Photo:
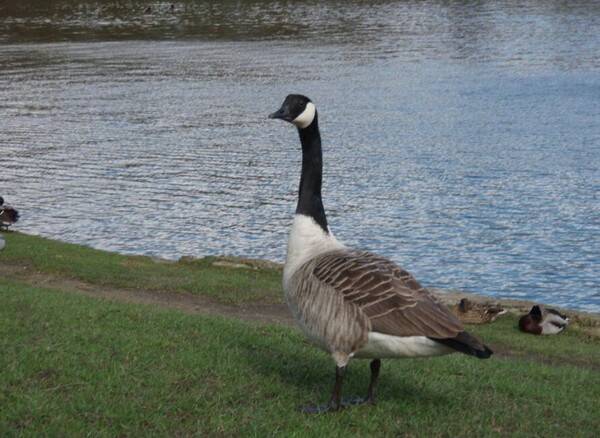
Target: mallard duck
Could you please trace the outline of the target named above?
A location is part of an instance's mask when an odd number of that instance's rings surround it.
[[[4,227],[7,228],[11,225],[17,222],[19,218],[19,214],[17,210],[8,205],[4,205],[4,200],[0,195],[0,228]]]
[[[541,305],[534,305],[528,314],[522,316],[519,321],[519,327],[521,331],[538,335],[548,335],[557,334],[563,331],[569,323],[569,319],[566,315],[559,313],[556,309],[546,308]]]
[[[496,305],[489,303],[479,303],[471,301],[467,298],[463,298],[456,305],[451,308],[452,312],[464,323],[471,324],[481,324],[490,323],[496,320],[501,315],[505,314],[507,311],[498,305]]]

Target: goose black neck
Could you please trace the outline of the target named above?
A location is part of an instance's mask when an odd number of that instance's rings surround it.
[[[324,209],[321,196],[322,176],[322,157],[321,140],[318,125],[318,118],[316,113],[313,120],[309,126],[303,129],[298,129],[302,146],[302,167],[299,191],[299,195],[296,213],[312,217],[319,226],[327,233],[329,233]]]

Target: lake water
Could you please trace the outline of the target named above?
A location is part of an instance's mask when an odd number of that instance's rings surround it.
[[[297,134],[291,126],[266,119],[290,91],[309,95],[318,107],[324,146],[324,201],[332,230],[342,242],[392,257],[428,286],[462,289],[494,296],[533,300],[600,312],[600,1],[582,1],[272,1],[177,2],[173,13],[166,2],[74,2],[0,2],[0,194],[21,210],[22,220],[14,229],[108,250],[173,258],[188,255],[231,254],[283,261],[288,230],[294,213],[301,158]]]

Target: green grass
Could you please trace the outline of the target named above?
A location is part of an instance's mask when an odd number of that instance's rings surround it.
[[[269,302],[278,302],[282,301],[281,282],[281,273],[274,269],[239,269],[211,266],[214,259],[210,257],[193,261],[170,263],[143,256],[127,256],[91,248],[18,233],[5,233],[6,247],[0,254],[0,263],[23,266],[31,272],[37,272],[75,279],[93,284],[118,288],[135,289],[168,292],[184,292],[207,295],[226,303],[239,303],[256,301]]]
[[[383,361],[378,405],[357,407],[332,415],[309,416],[298,412],[298,406],[313,401],[326,401],[332,382],[333,365],[329,357],[307,344],[295,330],[272,326],[252,325],[216,317],[200,317],[147,306],[116,303],[26,285],[12,280],[0,279],[0,430],[3,436],[68,436],[88,434],[94,436],[200,435],[253,436],[486,436],[512,434],[542,436],[597,436],[600,425],[597,409],[600,398],[600,371],[585,365],[590,354],[597,358],[599,346],[575,334],[541,339],[514,332],[513,320],[480,328],[479,333],[496,341],[495,332],[510,333],[510,337],[497,336],[503,343],[510,339],[515,350],[553,351],[555,357],[564,356],[579,362],[548,365],[527,357],[494,358],[484,361],[460,355],[424,360]],[[344,392],[348,395],[362,395],[368,382],[368,362],[352,361]]]
[[[538,337],[518,332],[516,316],[507,316],[490,325],[468,327],[499,353],[485,361],[459,355],[431,359],[384,361],[377,407],[355,407],[334,415],[309,416],[298,412],[299,405],[327,401],[333,378],[333,363],[326,354],[315,349],[294,329],[248,323],[217,317],[201,317],[153,307],[105,301],[62,291],[79,287],[68,280],[110,288],[205,294],[227,303],[280,302],[280,271],[267,269],[236,269],[212,266],[213,259],[172,263],[134,256],[125,256],[17,233],[6,233],[7,246],[0,254],[0,316],[0,436],[65,436],[82,435],[105,436],[189,435],[212,436],[486,436],[494,435],[595,436],[600,428],[600,417],[596,414],[600,392],[600,341],[573,326],[560,336]],[[346,396],[363,395],[369,380],[368,362],[352,361],[344,390]],[[36,281],[51,278],[52,288],[35,287]]]

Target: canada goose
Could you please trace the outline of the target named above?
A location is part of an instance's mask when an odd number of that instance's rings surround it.
[[[495,321],[497,317],[508,312],[500,306],[487,303],[480,303],[474,302],[464,297],[459,303],[451,308],[452,313],[456,315],[461,322],[469,324],[480,324],[489,323]]]
[[[309,338],[332,355],[336,365],[334,388],[328,405],[321,407],[307,407],[306,412],[336,411],[342,407],[341,390],[344,374],[351,358],[371,358],[371,378],[366,398],[362,402],[374,403],[376,385],[382,358],[436,356],[458,351],[481,358],[488,358],[493,352],[477,339],[465,331],[460,321],[409,273],[388,259],[373,254],[348,248],[335,238],[329,228],[321,197],[322,173],[322,149],[316,107],[310,99],[301,95],[288,95],[279,110],[268,117],[289,122],[297,127],[302,148],[302,164],[297,207],[289,239],[283,277],[283,286],[287,303],[300,326]]]
[[[531,309],[529,313],[521,317],[519,321],[519,327],[521,331],[538,335],[548,335],[557,334],[563,331],[569,323],[569,318],[565,315],[553,309],[545,308],[541,305],[534,305]]]
[[[0,195],[0,228],[4,227],[7,228],[11,225],[18,221],[19,217],[19,214],[17,210],[7,205],[4,205],[4,200]]]

